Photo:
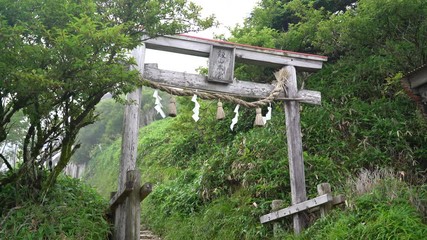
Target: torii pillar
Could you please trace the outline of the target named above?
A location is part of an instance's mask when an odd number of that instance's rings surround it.
[[[124,202],[119,203],[115,209],[113,237],[116,240],[138,240],[140,237],[140,189],[140,174],[137,168],[136,159],[137,161],[137,155],[138,137],[140,116],[141,94],[141,88],[139,88],[127,95],[127,103],[125,107],[122,135],[122,140],[120,162],[120,167],[118,185],[117,198],[121,198],[119,195],[125,196]],[[132,55],[137,61],[136,69],[143,73],[144,69],[145,50],[145,46],[140,46],[132,51]],[[127,198],[122,192],[131,191],[127,194]],[[129,184],[130,180],[134,182]]]
[[[302,148],[302,139],[300,119],[300,103],[297,101],[285,101],[284,106],[286,125],[288,152],[289,171],[290,175],[291,195],[292,205],[303,202],[307,200],[304,168],[304,164]],[[297,86],[296,69],[292,66],[287,66],[285,68],[289,74],[287,83],[285,87],[289,98],[293,98],[297,97],[298,91]],[[307,224],[307,219],[305,219],[304,213],[298,213],[293,215],[293,221],[294,231],[297,235],[304,229]]]

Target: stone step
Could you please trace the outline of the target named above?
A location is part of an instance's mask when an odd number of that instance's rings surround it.
[[[147,230],[141,230],[140,233],[140,240],[161,240],[161,238],[153,234],[151,231]]]
[[[161,240],[159,237],[155,236],[140,236],[140,240]]]

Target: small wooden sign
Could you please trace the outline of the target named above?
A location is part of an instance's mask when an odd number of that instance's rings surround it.
[[[210,54],[209,58],[209,62],[208,81],[214,82],[227,83],[233,83],[234,72],[235,50],[234,48],[216,46],[212,45]]]

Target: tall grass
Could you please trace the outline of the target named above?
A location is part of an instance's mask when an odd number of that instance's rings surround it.
[[[62,177],[50,192],[39,199],[24,199],[24,192],[17,192],[13,186],[7,186],[0,190],[1,214],[0,239],[90,239],[107,239],[110,229],[105,217],[105,211],[107,204],[96,192],[89,187],[78,180]]]
[[[349,180],[346,185],[347,207],[345,211],[335,211],[327,217],[318,221],[298,238],[301,239],[415,239],[424,239],[427,234],[426,215],[420,210],[424,209],[427,203],[425,198],[427,191],[426,186],[420,188],[409,186],[399,178],[399,173],[395,173],[390,169],[377,169],[372,171],[366,170],[361,170],[358,176]],[[283,237],[290,239],[295,237],[287,235]]]

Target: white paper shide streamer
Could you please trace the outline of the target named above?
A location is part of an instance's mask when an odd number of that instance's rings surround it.
[[[193,95],[192,99],[191,101],[195,103],[195,107],[193,109],[193,113],[192,117],[196,123],[200,118],[199,117],[199,113],[200,105],[197,101],[197,95]]]
[[[232,120],[232,124],[231,122],[230,129],[233,130],[235,125],[236,123],[237,125],[238,119],[239,113],[238,113],[240,105],[239,104],[235,107],[234,112],[235,112],[235,116]]]
[[[266,122],[270,120],[271,120],[272,112],[271,102],[268,108],[267,106],[268,111],[265,116],[266,117],[263,117],[264,124],[268,123]]]
[[[155,107],[154,107],[157,112],[158,113],[163,117],[161,118],[165,118],[166,116],[164,112],[163,111],[162,107],[163,107],[161,103],[162,98],[159,95],[157,90],[155,90],[153,94],[153,96],[155,99]]]

